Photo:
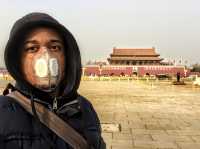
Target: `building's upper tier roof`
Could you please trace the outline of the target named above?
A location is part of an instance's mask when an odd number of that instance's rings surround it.
[[[138,61],[142,60],[146,60],[149,61],[147,60],[154,61],[162,61],[163,59],[156,57],[133,57],[127,56],[129,57],[112,57],[107,59],[110,60],[134,60]]]
[[[113,54],[112,52],[111,56],[158,56],[160,55],[155,52],[155,48],[154,47],[152,48],[141,48],[127,49],[117,48],[113,48]]]

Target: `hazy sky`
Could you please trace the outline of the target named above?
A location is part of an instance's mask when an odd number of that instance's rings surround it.
[[[94,59],[99,60],[106,59],[111,52],[113,47],[132,48],[145,48],[154,46],[160,54],[162,58],[182,58],[192,63],[200,62],[200,1],[198,0],[97,0],[28,0],[1,0],[0,9],[0,55],[1,53],[0,65],[3,65],[3,54],[6,41],[7,41],[10,30],[14,22],[19,18],[30,12],[39,11],[48,13],[55,17],[73,33],[78,42],[82,55],[83,62],[90,59]]]

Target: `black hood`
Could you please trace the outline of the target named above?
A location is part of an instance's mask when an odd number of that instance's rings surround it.
[[[20,63],[21,54],[20,54],[22,49],[20,49],[21,42],[23,41],[27,32],[34,28],[43,26],[52,28],[56,30],[60,34],[63,39],[65,48],[65,64],[66,62],[65,75],[64,79],[59,85],[59,96],[63,98],[68,98],[68,100],[73,100],[77,94],[77,90],[79,86],[81,77],[81,61],[80,52],[78,47],[76,41],[73,36],[65,27],[52,17],[47,14],[43,13],[31,13],[27,15],[16,21],[10,33],[9,39],[5,49],[4,58],[7,69],[11,75],[16,81],[16,85],[20,90],[24,90],[29,93],[43,100],[48,98],[46,93],[34,87],[27,82],[24,78],[22,74]]]

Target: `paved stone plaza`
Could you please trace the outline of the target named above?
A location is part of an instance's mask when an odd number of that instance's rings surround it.
[[[154,82],[154,83],[143,81],[145,82],[137,81],[82,81],[80,87],[79,92],[89,99],[92,103],[99,116],[102,124],[120,124],[122,130],[118,131],[104,131],[102,135],[107,145],[107,149],[200,149],[200,87],[195,87],[191,85],[181,86],[175,86],[168,82]],[[7,85],[5,81],[1,83],[1,87]]]
[[[113,123],[121,125],[121,132],[103,131],[103,137],[107,145],[107,149],[200,149],[200,88],[194,87],[190,85],[184,86],[175,86],[168,82],[158,82],[156,83],[133,81],[82,81],[79,92],[88,98],[93,104],[99,116],[102,123]]]

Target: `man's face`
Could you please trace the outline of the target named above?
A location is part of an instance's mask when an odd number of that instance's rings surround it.
[[[41,27],[42,28],[37,28],[32,30],[26,37],[24,42],[22,46],[23,50],[21,59],[22,71],[24,75],[26,80],[32,85],[42,90],[47,90],[52,87],[54,87],[63,79],[64,75],[65,62],[64,51],[64,46],[63,41],[59,34],[54,30],[49,28]]]

